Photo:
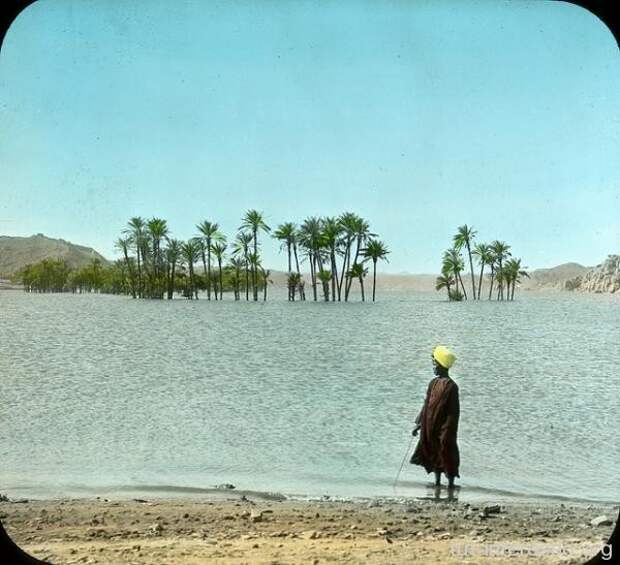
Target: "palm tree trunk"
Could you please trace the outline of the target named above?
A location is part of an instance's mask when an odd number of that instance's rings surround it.
[[[357,238],[357,242],[356,251],[353,263],[353,265],[355,265],[359,256],[359,253],[361,245],[361,238],[359,235]],[[351,286],[352,282],[352,278],[348,278],[346,287],[345,291],[345,301],[347,301]]]
[[[337,266],[336,262],[335,249],[332,247],[330,256],[331,260],[332,278],[331,282],[332,284],[332,301],[336,301],[336,293],[338,276],[337,275]],[[338,297],[340,297],[340,293],[338,290]]]
[[[466,290],[463,283],[462,278],[460,275],[460,271],[458,274],[458,278],[460,282],[463,293],[465,300],[469,299],[468,298],[466,292]]]
[[[257,247],[257,232],[258,228],[253,229],[254,256],[254,261],[257,262],[252,264],[253,284],[253,300],[258,301],[257,273],[257,264],[258,260]]]
[[[135,276],[132,271],[133,271],[130,265],[128,254],[126,247],[123,249],[125,261],[129,275],[131,288],[132,298],[135,299],[136,297],[135,280]]]
[[[220,302],[223,298],[223,284],[222,267],[221,258],[218,257],[218,264],[219,276],[220,296]]]
[[[293,249],[296,267],[296,271],[298,275],[300,275],[301,278],[299,263],[297,250],[297,246],[295,241],[293,241]],[[303,297],[301,291],[300,292],[300,300],[302,300],[306,297]],[[293,301],[294,299],[295,291],[293,288]]]
[[[317,301],[316,277],[316,268],[314,254],[313,252],[310,252],[309,256],[310,260],[311,276],[312,285],[313,289],[313,297],[314,301]]]
[[[512,284],[511,301],[514,301],[514,297],[516,282],[516,280],[513,280]]]
[[[481,263],[481,269],[479,278],[478,295],[478,300],[480,300],[481,294],[481,288],[483,277],[483,273],[485,264],[483,260]]]
[[[365,300],[364,285],[363,281],[363,277],[360,276],[359,278],[361,290],[361,295],[363,303]]]
[[[475,282],[472,257],[469,241],[466,242],[467,246],[467,249],[469,257],[470,266],[470,270],[472,285],[473,300],[476,300],[476,295]]]
[[[249,284],[248,263],[248,259],[247,254],[244,255],[245,263],[245,285],[246,301],[249,301]]]
[[[501,275],[502,273],[502,279],[500,279],[499,287],[499,291],[498,300],[500,294],[501,296],[502,301],[504,296],[503,289],[503,276],[502,259],[500,255],[499,264],[499,271]]]
[[[287,244],[288,262],[288,275],[290,276],[292,271],[291,252],[291,242],[288,238],[287,240]],[[290,302],[291,298],[291,289],[289,286],[288,293],[288,299]]]
[[[140,249],[139,244],[137,244],[136,247],[137,260],[138,276],[138,297],[142,299],[142,274],[141,270]]]
[[[298,273],[300,276],[300,271],[298,258],[296,242],[293,242],[293,249],[296,266],[297,275]]]
[[[292,267],[291,258],[291,242],[287,240],[287,244],[288,262],[288,273],[291,274]]]
[[[176,267],[175,263],[173,263],[171,269],[170,285],[169,289],[168,296],[169,299],[173,299],[174,291],[175,271],[175,267]]]
[[[375,298],[376,280],[376,270],[377,260],[373,260],[373,286],[372,299],[373,303],[375,302]]]
[[[235,267],[236,271],[235,288],[235,299],[237,302],[240,298],[239,294],[240,276],[240,271],[239,266]]]
[[[351,241],[348,236],[345,249],[345,253],[343,257],[343,261],[342,270],[338,286],[338,300],[341,301],[341,294],[342,286],[345,276],[349,269],[348,260],[349,260]]]
[[[491,265],[491,279],[489,291],[488,300],[491,300],[492,296],[493,286],[494,282],[494,278],[495,274],[493,265]]]

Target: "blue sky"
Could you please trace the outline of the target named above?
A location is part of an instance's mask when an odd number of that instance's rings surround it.
[[[131,215],[166,217],[174,236],[184,239],[195,234],[195,224],[205,219],[218,222],[231,238],[247,208],[263,210],[270,225],[353,210],[367,218],[392,251],[387,272],[435,272],[457,226],[466,223],[477,228],[480,241],[505,240],[530,268],[575,261],[592,266],[620,248],[620,60],[613,36],[595,16],[577,6],[560,2],[445,1],[237,2],[173,1],[41,0],[22,13],[7,33],[0,60],[0,234],[28,236],[38,232],[94,247],[108,257],[114,257],[113,243]],[[264,243],[265,265],[284,269],[287,261],[274,241]]]

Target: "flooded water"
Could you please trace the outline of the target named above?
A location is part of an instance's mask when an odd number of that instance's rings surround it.
[[[553,496],[614,502],[620,501],[617,470],[620,459],[615,437],[618,433],[620,300],[607,295],[521,294],[515,302],[447,303],[436,293],[381,292],[378,303],[288,303],[282,294],[265,303],[188,301],[150,302],[110,296],[29,295],[16,291],[0,291],[0,491],[11,496],[44,497],[122,489],[169,492],[174,488],[201,489],[228,482],[242,489],[314,496],[393,496],[392,484],[410,440],[410,432],[432,374],[430,352],[437,342],[450,346],[459,357],[451,373],[460,387],[461,496]],[[401,496],[424,496],[430,479],[421,467],[405,464],[396,493]]]

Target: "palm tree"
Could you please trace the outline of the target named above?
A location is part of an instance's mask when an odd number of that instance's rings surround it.
[[[455,249],[459,252],[464,245],[467,250],[469,258],[473,300],[476,300],[476,292],[473,267],[471,244],[477,232],[472,228],[468,227],[466,224],[459,227],[457,233],[453,238]]]
[[[452,278],[452,274],[449,269],[444,267],[441,276],[436,278],[436,283],[435,287],[437,291],[441,290],[446,287],[448,295],[448,301],[452,300],[451,287],[456,281]]]
[[[115,243],[115,248],[121,251],[123,255],[127,271],[130,281],[130,286],[131,290],[132,298],[136,299],[136,286],[135,275],[133,271],[133,268],[128,255],[128,251],[131,241],[129,237],[117,239]]]
[[[358,279],[360,284],[362,301],[365,301],[364,285],[363,280],[367,274],[369,270],[365,269],[362,263],[355,263],[355,261],[349,272],[347,276],[351,281],[354,277]]]
[[[174,294],[176,271],[177,266],[181,257],[181,242],[176,239],[168,239],[168,244],[165,251],[167,266],[167,278],[168,282],[167,295],[167,299],[172,299]]]
[[[145,223],[143,218],[139,217],[132,217],[128,223],[128,227],[122,232],[128,236],[131,243],[135,246],[136,252],[138,279],[138,297],[143,297],[143,288],[141,254],[143,248],[145,237]]]
[[[354,235],[356,242],[356,250],[353,262],[353,267],[356,264],[363,244],[370,238],[377,235],[369,232],[369,224],[362,217],[357,217],[354,223],[355,229]],[[345,301],[347,301],[353,279],[349,278],[345,290]]]
[[[201,235],[199,236],[204,242],[202,257],[204,272],[207,283],[207,299],[211,300],[211,258],[212,244],[215,242],[219,242],[225,239],[223,235],[219,231],[219,224],[205,220],[196,226]],[[205,250],[207,256],[205,262]]]
[[[218,241],[212,244],[211,249],[216,258],[218,263],[219,283],[220,300],[224,299],[223,298],[223,290],[222,267],[222,263],[225,253],[227,249],[227,245],[224,240]],[[216,301],[217,299],[217,291],[216,293]]]
[[[444,269],[453,273],[457,288],[458,290],[458,284],[460,283],[463,293],[464,298],[467,299],[467,296],[463,282],[460,274],[464,267],[463,259],[460,254],[454,247],[444,252],[442,272]]]
[[[521,277],[523,276],[529,279],[529,274],[521,267],[521,259],[510,258],[504,266],[505,276],[507,280],[507,293],[511,301],[513,301],[516,284],[521,282]]]
[[[268,269],[263,269],[261,266],[261,270],[263,278],[263,300],[266,301],[267,299],[267,290],[268,284],[273,284],[273,281],[269,278],[270,276],[270,270]]]
[[[289,290],[289,299],[295,302],[295,297],[296,289],[300,286],[301,278],[299,273],[291,273],[287,278],[287,286]]]
[[[288,257],[288,271],[289,277],[292,272],[292,261],[291,263],[293,243],[295,242],[296,230],[295,224],[291,222],[280,224],[274,233],[275,238],[282,242],[281,249],[286,246]],[[289,287],[289,300],[291,300],[291,293]]]
[[[234,271],[233,284],[235,291],[235,299],[236,301],[240,299],[239,287],[241,278],[240,275],[241,268],[243,268],[246,264],[244,260],[240,258],[232,256],[234,257],[230,260],[230,264]]]
[[[250,300],[249,299],[249,247],[252,241],[252,233],[241,231],[243,232],[238,233],[237,237],[233,245],[233,255],[242,255],[244,260],[245,268],[245,287],[246,301]]]
[[[497,272],[498,294],[498,298],[503,300],[504,296],[503,289],[503,281],[504,277],[502,275],[503,261],[510,256],[510,246],[503,242],[496,240],[491,243],[491,250],[494,256],[498,266],[496,272]]]
[[[311,280],[313,289],[313,296],[315,302],[317,299],[316,280],[318,271],[322,270],[321,251],[321,219],[316,217],[308,217],[302,224],[299,230],[299,243],[304,249],[310,263]]]
[[[254,254],[258,259],[258,232],[261,231],[268,232],[272,229],[265,223],[262,213],[253,209],[248,211],[247,211],[242,221],[241,229],[249,229],[252,234],[254,249]],[[254,301],[258,301],[257,274],[256,268],[252,270],[253,283],[253,297]]]
[[[336,258],[336,251],[337,247],[340,243],[340,239],[343,232],[343,227],[337,218],[328,217],[323,220],[321,237],[323,246],[328,250],[331,270],[331,287],[332,301],[336,301],[336,290],[338,286],[338,278]],[[340,290],[338,287],[338,300],[340,300]]]
[[[481,297],[481,289],[483,277],[484,268],[486,264],[492,265],[493,261],[493,256],[490,247],[486,244],[481,243],[477,244],[472,252],[473,255],[477,256],[479,262],[481,267],[480,271],[477,297],[479,301]]]
[[[194,238],[180,245],[181,254],[188,267],[189,279],[189,289],[188,298],[192,299],[193,298],[198,299],[198,294],[195,282],[194,271],[193,265],[198,261],[200,254],[201,244],[200,240]]]
[[[322,284],[323,292],[325,301],[329,301],[329,283],[332,278],[332,272],[325,270],[320,270],[317,275],[318,279]]]
[[[488,300],[491,300],[492,296],[494,282],[495,280],[495,276],[497,265],[497,259],[493,250],[491,246],[489,246],[489,259],[488,264],[490,267],[491,272],[490,273],[490,284],[489,289]]]
[[[168,235],[168,228],[166,220],[154,217],[147,221],[147,228],[151,241],[151,245],[153,253],[152,262],[151,285],[150,298],[163,298],[163,287],[161,283],[162,258],[161,253],[161,241]]]
[[[341,254],[343,257],[343,262],[341,270],[341,275],[338,286],[339,288],[339,298],[342,286],[346,274],[350,269],[350,264],[351,248],[355,235],[358,223],[361,219],[356,214],[349,212],[344,212],[338,219],[343,231],[343,236],[341,242]]]
[[[258,273],[259,269],[262,269],[261,261],[260,260],[260,256],[256,253],[250,252],[248,255],[248,263],[250,267],[251,272],[256,273],[256,290],[258,290]],[[256,295],[257,297],[257,292]]]
[[[366,248],[362,250],[364,257],[364,261],[372,260],[373,264],[373,286],[372,299],[375,303],[376,273],[377,261],[380,259],[388,262],[387,257],[389,251],[386,245],[381,241],[374,239],[370,239],[367,244]]]

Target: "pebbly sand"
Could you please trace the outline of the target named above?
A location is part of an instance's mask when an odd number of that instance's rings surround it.
[[[481,504],[413,499],[399,502],[376,500],[358,502],[273,500],[231,491],[217,496],[188,499],[110,499],[106,498],[0,502],[0,518],[10,536],[23,548],[35,556],[57,564],[85,563],[170,565],[216,563],[256,564],[323,563],[410,563],[431,564],[440,563],[537,563],[582,563],[606,545],[619,512],[616,506],[569,503],[505,502]],[[610,520],[594,526],[591,521],[603,515]]]

